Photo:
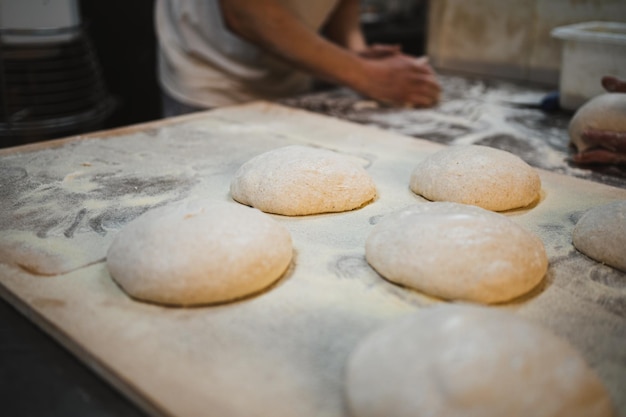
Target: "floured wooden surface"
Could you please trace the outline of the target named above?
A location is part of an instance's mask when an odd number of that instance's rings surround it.
[[[299,111],[261,103],[216,111],[120,131],[27,152],[4,152],[0,157],[0,282],[3,295],[139,404],[156,415],[191,416],[206,414],[225,416],[345,416],[342,392],[344,362],[350,351],[364,335],[389,320],[441,301],[384,281],[365,263],[363,246],[366,236],[380,217],[403,206],[425,201],[408,190],[408,180],[415,163],[442,146]],[[112,237],[126,223],[152,207],[187,198],[208,197],[231,202],[228,192],[231,177],[241,164],[256,154],[287,144],[309,144],[360,157],[377,184],[379,196],[374,203],[353,212],[300,217],[271,216],[291,230],[296,253],[293,265],[281,281],[264,293],[232,304],[185,309],[160,307],[130,300],[111,280],[103,260]],[[534,208],[506,213],[514,220],[542,236],[551,263],[543,286],[517,302],[491,307],[511,309],[567,338],[584,356],[606,384],[621,415],[626,416],[626,274],[597,263],[574,251],[570,234],[577,219],[590,207],[626,197],[626,191],[542,171],[543,198]]]

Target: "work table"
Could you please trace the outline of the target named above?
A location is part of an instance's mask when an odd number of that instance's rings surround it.
[[[438,144],[479,144],[492,146],[515,153],[532,165],[548,172],[545,176],[549,188],[555,190],[559,175],[597,182],[599,191],[588,194],[603,199],[610,199],[612,190],[602,185],[616,186],[620,196],[626,187],[626,169],[613,166],[580,167],[570,162],[571,151],[566,130],[571,115],[564,113],[547,113],[535,106],[549,91],[506,82],[473,80],[469,78],[448,75],[442,77],[444,92],[441,104],[433,109],[396,109],[383,107],[341,88],[284,100],[280,104],[382,129],[380,134],[349,128],[327,131],[350,135],[348,149],[359,148],[352,142],[359,141],[358,135],[371,136],[374,141],[378,135],[384,141],[388,132],[425,139]],[[132,417],[144,415],[144,411],[131,403],[51,339],[2,301],[0,307],[0,351],[2,355],[0,366],[0,391],[10,415],[35,417],[40,416],[113,416]],[[605,314],[624,317],[626,306],[623,291],[623,273],[608,273],[600,273],[606,281],[608,298],[603,301],[599,290],[597,302],[607,302]],[[201,122],[201,116],[186,119],[157,122],[120,131],[97,133],[90,137],[121,136],[144,132],[148,141],[162,130],[178,124],[185,127],[186,120]],[[231,113],[219,111],[210,125],[219,128],[222,120],[231,120]],[[399,298],[408,305],[423,305],[430,303],[416,296],[405,298]],[[271,120],[272,115],[284,116],[288,111],[271,109],[258,120]],[[289,142],[294,136],[294,129],[275,138],[275,143]],[[566,189],[574,195],[573,189],[578,183],[583,191],[595,187],[568,180]],[[541,308],[527,310],[526,315],[540,317]],[[564,296],[579,291],[573,286],[566,286]],[[578,259],[567,268],[588,265]],[[183,181],[178,186],[190,189],[194,185]],[[350,269],[337,272],[350,279]],[[394,287],[390,287],[388,295],[399,296]],[[565,265],[570,261],[559,255],[558,261]],[[548,318],[547,322],[559,328],[559,323]],[[567,335],[574,331],[568,327],[562,332]],[[402,146],[411,147],[411,143],[401,140]],[[593,300],[583,297],[582,305]],[[582,208],[592,203],[578,202]],[[308,116],[303,116],[306,127],[308,122]],[[192,135],[192,141],[199,141],[198,137]],[[365,327],[359,320],[354,323]],[[229,170],[236,168],[227,164]]]

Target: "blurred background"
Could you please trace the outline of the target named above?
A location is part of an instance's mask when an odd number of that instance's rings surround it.
[[[98,1],[76,0],[0,0],[0,148],[154,120],[160,118],[160,96],[155,73],[156,45],[152,12],[153,0],[118,0]],[[558,84],[562,45],[549,34],[557,26],[589,20],[626,21],[626,0],[363,0],[361,21],[369,42],[400,43],[405,51],[417,55],[427,53],[437,70],[530,82],[554,87]]]
[[[156,63],[156,41],[153,22],[153,0],[118,0],[98,1],[76,0],[0,0],[0,148],[148,121],[160,118],[160,95],[155,73]],[[389,1],[364,1],[362,20],[369,39],[376,42],[401,43],[407,52],[422,54],[425,48],[427,2],[419,0],[393,0]]]

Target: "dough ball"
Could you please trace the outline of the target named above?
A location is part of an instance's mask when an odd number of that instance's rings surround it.
[[[276,149],[257,156],[242,165],[233,178],[230,189],[232,197],[240,203],[254,207],[266,212],[293,216],[346,211],[358,208],[373,200],[376,196],[375,184],[364,168],[358,163],[356,158],[341,155],[329,150],[295,145]]]
[[[291,262],[293,251],[291,237],[287,229],[267,215],[257,210],[232,203],[204,200],[179,203],[151,210],[125,226],[114,238],[107,255],[107,266],[114,280],[131,296],[138,299],[161,304],[186,306],[222,302],[236,299],[262,290],[277,280],[286,270]]]
[[[565,341],[539,326],[507,312],[490,308],[465,305],[439,305],[400,319],[372,333],[362,341],[350,355],[347,366],[346,395],[351,417],[530,417],[607,417],[615,415],[607,391],[581,355]]]
[[[617,132],[626,132],[626,94],[620,93],[609,93],[602,94],[593,98],[580,107],[570,122],[569,129],[569,134],[571,142],[581,153],[589,150],[593,148],[603,147],[603,144],[593,142],[585,140],[582,136],[582,132],[587,129],[603,130]],[[615,150],[615,144],[606,144],[607,148]]]
[[[434,202],[414,205],[387,216],[376,225],[366,240],[365,252],[367,261],[381,275],[391,281],[437,297],[486,303],[495,303],[509,300],[528,292],[541,281],[547,270],[548,262],[543,243],[538,237],[515,223],[506,216],[473,206],[454,203]]]
[[[534,169],[520,158],[508,152],[485,146],[475,145],[452,146],[428,156],[415,167],[410,179],[410,187],[413,192],[433,201],[447,201],[475,205],[492,211],[501,211],[528,206],[539,198],[541,187],[540,177]]]
[[[593,208],[586,212],[579,220],[574,228],[572,238],[574,246],[582,253],[595,260],[626,272],[626,200],[611,203]]]

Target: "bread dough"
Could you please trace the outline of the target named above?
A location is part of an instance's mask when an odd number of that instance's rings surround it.
[[[541,187],[540,177],[534,169],[520,158],[508,152],[490,147],[477,145],[461,145],[449,147],[428,156],[415,167],[410,178],[410,187],[413,192],[433,201],[447,201],[475,205],[489,210],[500,211],[525,207],[538,200]]]
[[[593,98],[580,107],[572,119],[569,126],[569,133],[571,144],[575,146],[578,152],[577,157],[578,162],[621,163],[626,162],[626,144],[625,140],[605,141],[595,141],[590,138],[585,138],[581,135],[586,129],[600,130],[612,132],[626,132],[626,93],[606,93]]]
[[[350,415],[354,417],[406,417],[425,416],[448,417],[607,417],[615,415],[610,399],[604,386],[579,353],[565,341],[543,328],[510,313],[492,308],[463,305],[438,305],[400,319],[376,331],[361,341],[350,355],[347,366],[346,394]]]
[[[572,238],[574,246],[582,253],[595,260],[626,272],[626,199],[595,207],[586,212],[577,223],[573,231]]]
[[[413,205],[385,217],[372,230],[366,241],[365,251],[367,261],[377,272],[390,281],[445,299],[465,300],[486,303],[495,303],[509,300],[528,292],[541,281],[547,270],[548,262],[543,243],[539,238],[503,215],[469,205],[443,202],[433,202]]]
[[[373,200],[376,196],[375,184],[365,169],[357,162],[357,158],[341,155],[329,150],[296,145],[273,150],[257,156],[242,165],[233,178],[230,189],[232,197],[239,202],[259,209],[266,212],[293,216],[346,211],[358,208]]]
[[[151,210],[125,226],[115,237],[107,253],[107,266],[114,280],[131,296],[138,299],[162,304],[187,306],[228,301],[249,295],[267,287],[281,277],[290,264],[293,253],[291,237],[286,228],[267,215],[255,209],[228,202],[204,200],[182,202]]]

